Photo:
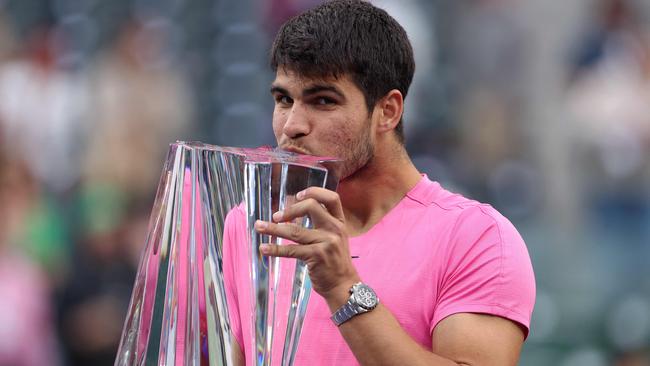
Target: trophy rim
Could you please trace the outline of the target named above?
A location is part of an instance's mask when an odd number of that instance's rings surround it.
[[[320,156],[303,154],[285,150],[267,145],[260,146],[255,148],[239,147],[224,146],[209,144],[199,141],[188,141],[178,140],[170,145],[195,150],[213,151],[218,152],[229,153],[241,156],[245,159],[245,162],[254,163],[287,163],[311,167],[322,165],[324,163],[335,163],[342,162],[342,159],[336,157]]]

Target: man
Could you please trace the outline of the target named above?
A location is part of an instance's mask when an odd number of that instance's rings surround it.
[[[337,192],[312,187],[299,194],[297,204],[273,215],[273,222],[256,222],[256,230],[298,243],[286,246],[263,245],[260,249],[263,255],[304,259],[308,265],[315,294],[310,300],[295,365],[515,365],[528,330],[535,294],[534,276],[525,244],[511,224],[491,207],[450,193],[418,172],[410,160],[403,145],[402,118],[405,97],[414,72],[413,54],[405,30],[387,13],[364,1],[333,0],[288,21],[279,31],[271,52],[271,63],[276,75],[270,90],[275,100],[273,127],[279,146],[285,150],[321,156],[336,156],[344,160],[338,172],[341,179]],[[250,294],[231,287],[228,300],[237,309],[231,319],[236,339],[243,349],[237,360],[251,365],[253,352],[245,340],[250,338]],[[230,216],[226,239],[231,242],[242,239],[243,212]],[[303,229],[288,222],[308,214],[315,229]],[[232,281],[245,276],[243,269],[229,269],[226,278]],[[224,256],[238,255],[224,249]]]

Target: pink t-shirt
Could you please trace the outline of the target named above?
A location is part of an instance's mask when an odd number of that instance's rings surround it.
[[[451,193],[425,177],[378,223],[366,233],[349,239],[352,260],[362,280],[375,290],[380,300],[393,314],[407,333],[417,342],[426,348],[431,350],[431,336],[436,325],[447,316],[463,312],[492,314],[515,321],[524,327],[527,335],[535,298],[535,282],[531,262],[523,240],[511,223],[490,206]],[[232,326],[236,339],[245,352],[247,366],[253,364],[253,352],[250,341],[252,329],[251,298],[246,250],[246,215],[241,205],[227,217],[224,241],[224,274],[228,287],[227,295],[230,308]],[[331,319],[330,311],[324,299],[312,291],[296,357],[295,365],[359,365]],[[281,344],[274,342],[274,361],[282,354]],[[289,296],[285,290],[278,295],[284,300]],[[281,324],[277,329],[285,330]]]

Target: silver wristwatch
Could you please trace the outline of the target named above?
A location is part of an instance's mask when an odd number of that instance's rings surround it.
[[[353,317],[360,314],[365,313],[375,308],[379,303],[376,293],[367,285],[360,282],[355,284],[354,284],[350,290],[350,296],[346,304],[340,307],[331,317],[332,321],[338,326],[349,320]]]

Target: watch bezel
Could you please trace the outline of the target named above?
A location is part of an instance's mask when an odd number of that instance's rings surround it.
[[[352,297],[354,303],[363,309],[368,311],[374,309],[379,303],[377,295],[373,289],[369,286],[363,283],[357,283],[350,289],[351,295],[351,299]],[[361,302],[358,296],[362,289],[367,290],[372,296],[371,298],[373,303],[368,306]]]

